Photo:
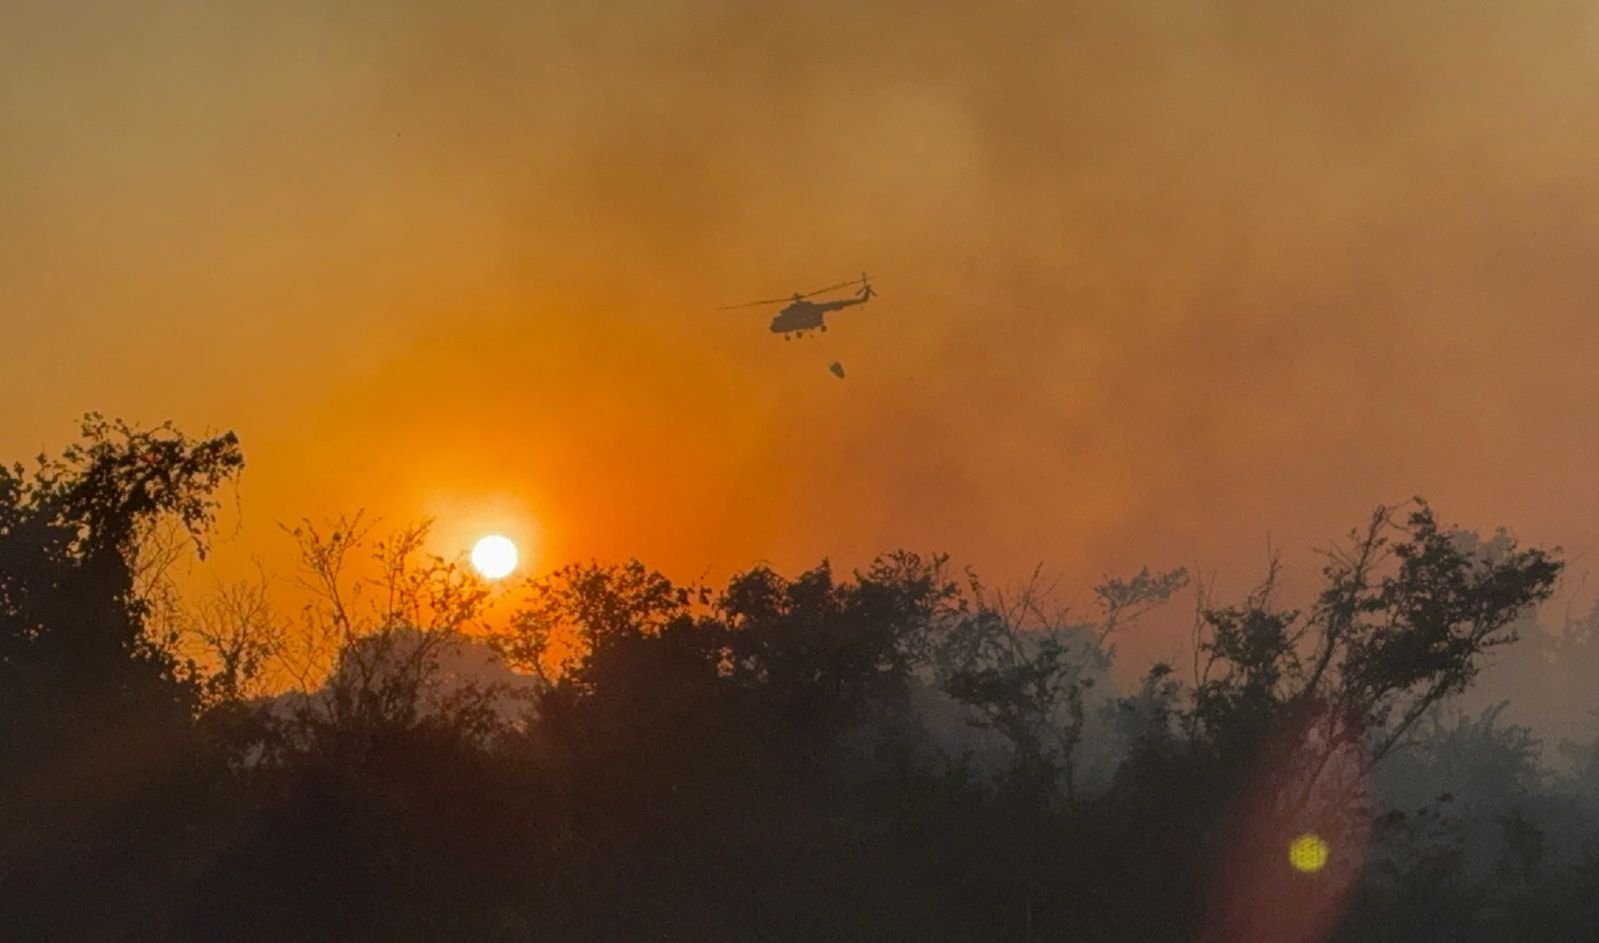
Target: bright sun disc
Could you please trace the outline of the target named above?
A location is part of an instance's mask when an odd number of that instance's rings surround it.
[[[476,543],[471,552],[471,564],[484,577],[490,579],[500,579],[514,571],[518,562],[518,552],[514,543],[509,539],[501,535],[490,535],[482,538]]]
[[[1315,873],[1321,870],[1327,863],[1329,855],[1329,845],[1316,834],[1305,834],[1295,839],[1289,846],[1289,860],[1292,867],[1302,873]]]

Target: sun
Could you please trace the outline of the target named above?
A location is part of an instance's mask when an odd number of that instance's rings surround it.
[[[478,540],[471,552],[470,559],[473,566],[484,578],[495,580],[507,576],[516,569],[519,557],[516,545],[507,537],[497,534],[491,534]]]

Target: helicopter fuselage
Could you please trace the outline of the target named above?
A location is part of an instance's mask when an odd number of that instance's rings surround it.
[[[825,331],[824,314],[863,303],[870,297],[863,295],[857,298],[826,302],[813,302],[801,299],[793,302],[779,312],[773,319],[770,325],[771,332],[785,335],[802,334],[806,331],[817,329]]]

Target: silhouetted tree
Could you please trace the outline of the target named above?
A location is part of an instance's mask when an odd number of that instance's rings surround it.
[[[1145,610],[1164,602],[1187,583],[1186,570],[1151,575],[1147,568],[1130,581],[1107,580],[1094,589],[1101,616],[1098,623],[1072,623],[1067,613],[1047,611],[1049,590],[1039,585],[1039,570],[1018,593],[987,592],[975,578],[970,582],[975,608],[966,617],[948,623],[940,634],[935,656],[939,683],[946,693],[975,712],[974,722],[999,731],[1014,752],[1014,782],[1038,801],[1049,802],[1062,786],[1066,802],[1077,799],[1079,751],[1090,716],[1091,689],[1106,679],[1114,651],[1106,646],[1112,634],[1134,622]]]
[[[21,938],[92,938],[112,927],[145,925],[158,936],[196,851],[197,810],[169,800],[172,793],[203,796],[215,771],[202,762],[193,724],[200,696],[190,672],[145,631],[149,605],[136,592],[137,549],[143,536],[166,520],[175,521],[204,553],[204,537],[217,507],[212,494],[243,466],[232,434],[193,441],[167,426],[145,431],[90,415],[82,426],[83,439],[56,458],[41,457],[31,475],[20,466],[0,470],[0,923]]]
[[[1366,770],[1407,740],[1418,722],[1445,697],[1470,685],[1489,650],[1515,640],[1514,621],[1551,592],[1560,564],[1542,550],[1519,550],[1509,540],[1484,553],[1437,526],[1431,510],[1419,501],[1401,525],[1392,509],[1380,508],[1346,550],[1330,552],[1322,590],[1308,611],[1281,608],[1275,601],[1276,566],[1241,606],[1205,608],[1196,683],[1178,720],[1192,749],[1180,763],[1140,761],[1127,770],[1185,777],[1183,812],[1141,806],[1138,814],[1194,823],[1181,832],[1202,843],[1218,861],[1206,931],[1222,940],[1250,925],[1265,938],[1297,939],[1328,930],[1354,877],[1371,817]],[[1335,852],[1327,874],[1314,885],[1296,883],[1280,857],[1296,835],[1309,831],[1326,836]],[[1268,913],[1302,915],[1272,928]],[[1126,784],[1146,801],[1156,793]]]

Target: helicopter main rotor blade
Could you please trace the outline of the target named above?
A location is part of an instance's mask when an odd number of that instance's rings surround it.
[[[782,303],[791,300],[791,298],[779,298],[752,302],[738,305],[724,306],[714,309],[720,311],[733,310],[763,305]]]
[[[844,282],[818,289],[802,294],[801,297],[808,297],[812,295],[834,291],[857,284],[855,280]]]
[[[761,300],[739,305],[724,306],[714,309],[719,311],[739,309],[764,305],[788,303],[792,301],[859,285],[869,289],[869,278],[864,271],[860,279],[843,282],[810,291],[781,298]]]

